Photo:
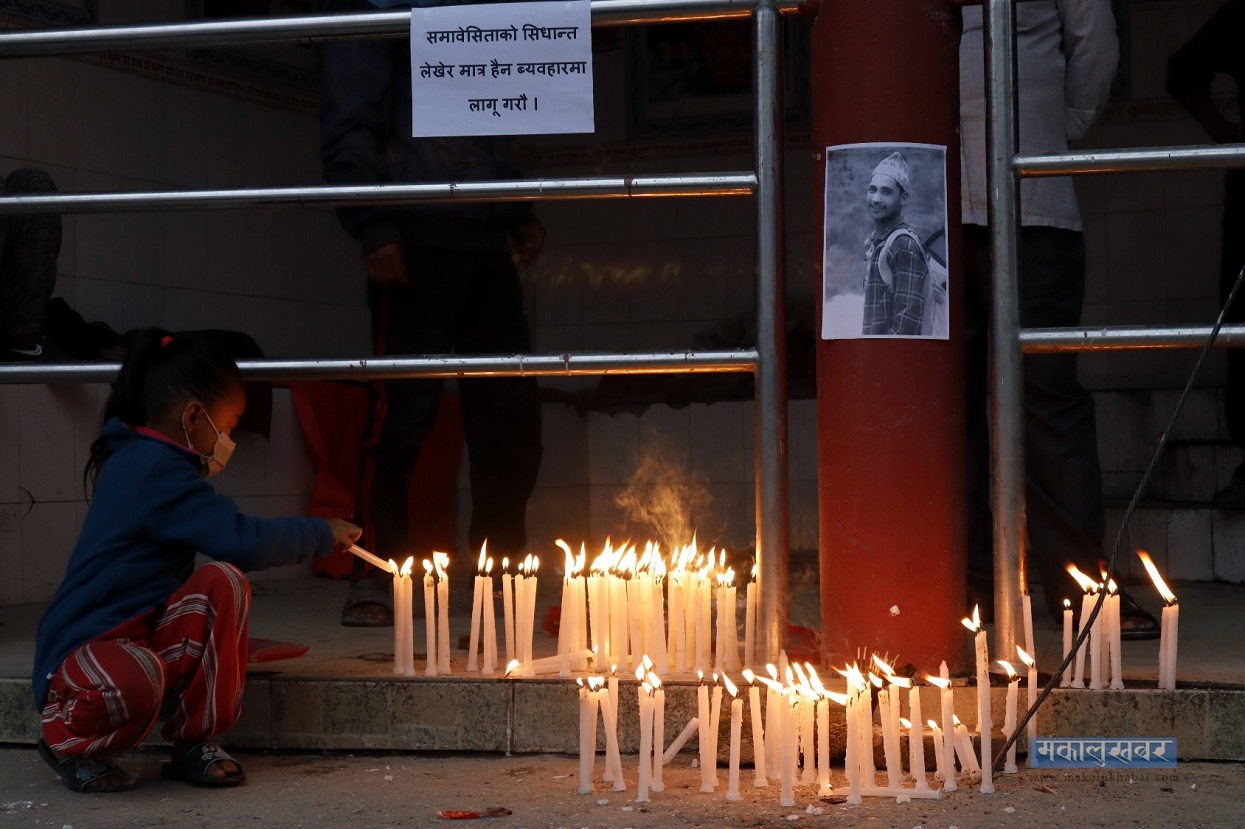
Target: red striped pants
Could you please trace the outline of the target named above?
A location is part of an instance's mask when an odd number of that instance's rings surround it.
[[[246,673],[250,588],[243,574],[231,565],[214,561],[198,569],[169,599],[167,606],[131,620],[71,652],[51,680],[42,718],[43,738],[59,756],[114,757],[143,741],[156,723],[166,696],[176,698],[177,707],[161,733],[178,746],[195,744],[231,727],[238,719]]]

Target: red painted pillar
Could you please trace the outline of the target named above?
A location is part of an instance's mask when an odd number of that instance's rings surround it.
[[[948,221],[950,339],[819,339],[817,361],[820,545],[823,657],[832,666],[855,659],[860,649],[889,654],[921,671],[935,671],[944,658],[954,671],[965,666],[967,634],[958,621],[966,615],[966,540],[964,458],[963,348],[960,327],[963,292],[960,280],[958,90],[959,10],[950,0],[823,0],[813,28],[813,139],[819,195],[825,192],[825,146],[855,143],[920,143],[946,146],[946,214]],[[859,198],[860,211],[866,210],[864,186],[857,195],[832,189],[836,198]],[[824,198],[818,198],[820,240],[825,238]],[[852,264],[863,279],[863,256]]]

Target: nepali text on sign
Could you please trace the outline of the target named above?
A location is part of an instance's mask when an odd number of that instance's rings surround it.
[[[412,9],[411,25],[413,136],[431,136],[575,133],[594,132],[591,45],[591,3],[587,0],[560,2],[510,3]]]

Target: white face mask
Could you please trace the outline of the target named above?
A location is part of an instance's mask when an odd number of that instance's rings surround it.
[[[205,477],[210,477],[223,471],[235,448],[235,444],[229,436],[217,430],[205,408],[203,414],[216,434],[216,440],[211,455],[205,455],[197,451],[190,440],[184,414],[182,421],[183,429],[186,439],[187,447],[198,454],[205,464]]]

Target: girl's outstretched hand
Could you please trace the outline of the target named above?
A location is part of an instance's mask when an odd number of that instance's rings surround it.
[[[334,550],[343,550],[351,546],[362,535],[362,529],[342,519],[331,518],[326,520],[334,537]]]

